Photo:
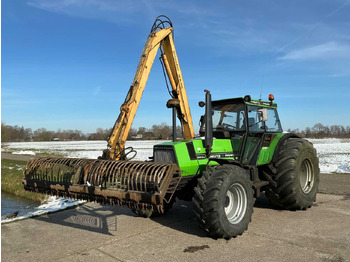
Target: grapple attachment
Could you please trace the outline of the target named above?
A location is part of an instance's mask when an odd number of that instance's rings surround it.
[[[151,208],[155,209],[160,213],[164,213],[163,206],[164,201],[169,202],[173,195],[178,185],[181,178],[180,171],[176,164],[147,162],[125,161],[101,160],[80,159],[68,158],[35,158],[28,161],[24,169],[24,175],[23,182],[25,190],[77,199],[100,202],[98,203],[126,206],[132,208]]]

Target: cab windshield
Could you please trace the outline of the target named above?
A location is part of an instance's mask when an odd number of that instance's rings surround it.
[[[243,131],[245,130],[244,121],[244,104],[227,104],[223,105],[219,105],[213,106],[213,118],[212,116],[213,122],[213,129],[216,131],[224,130],[229,131],[237,131],[235,130]]]
[[[217,105],[212,107],[213,113],[213,131],[245,131],[244,108],[244,104],[240,103],[238,104],[231,104]],[[270,132],[282,132],[282,129],[277,112],[276,108],[267,108],[267,112],[268,120],[263,122],[259,120],[259,112],[260,106],[254,106],[248,105],[248,124],[250,132],[261,132],[265,131]]]

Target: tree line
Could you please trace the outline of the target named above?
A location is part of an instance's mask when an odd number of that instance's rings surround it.
[[[303,130],[297,129],[293,129],[295,130],[288,129],[288,132],[291,132],[296,134],[302,137],[309,138],[350,138],[350,126],[343,127],[345,126],[341,125],[333,125],[329,126],[321,124],[322,123],[316,123],[312,128],[308,127]]]
[[[40,128],[33,131],[31,128],[26,128],[18,126],[11,126],[1,122],[1,142],[11,142],[34,141],[66,141],[89,140],[107,140],[111,133],[112,129],[107,129],[97,128],[95,133],[84,133],[79,130],[63,130],[59,129],[56,131],[51,131],[44,128]],[[288,131],[296,134],[302,137],[309,138],[350,138],[350,126],[334,125],[328,126],[318,123],[311,128],[308,127],[303,130],[297,129],[292,130],[288,128]],[[172,139],[172,127],[164,123],[158,125],[154,125],[150,128],[143,127],[133,128],[132,127],[128,135],[128,140],[151,140],[163,139],[165,140]],[[181,128],[177,125],[177,137],[182,138],[182,133]]]
[[[59,129],[56,131],[51,131],[44,128],[40,128],[33,131],[31,128],[26,128],[15,125],[16,126],[7,125],[2,122],[1,125],[1,142],[45,141],[66,141],[89,140],[107,140],[111,133],[112,129],[107,129],[97,128],[96,132],[90,133],[84,133],[79,130],[63,130]],[[167,140],[172,138],[172,127],[166,124],[167,123],[163,123],[159,125],[154,125],[150,128],[142,127],[137,128],[139,129],[131,128],[131,129],[128,135],[128,140],[138,139],[137,140],[143,139],[147,140],[154,139],[154,140],[161,139]],[[177,136],[180,137],[182,136],[180,127],[177,127]]]

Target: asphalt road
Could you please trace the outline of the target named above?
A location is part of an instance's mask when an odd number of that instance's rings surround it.
[[[350,261],[350,175],[321,174],[320,191],[328,194],[318,193],[317,200],[312,207],[306,211],[285,211],[277,209],[270,205],[264,196],[258,199],[255,204],[253,216],[248,230],[243,235],[229,241],[212,239],[194,223],[192,212],[192,204],[188,202],[178,201],[167,215],[152,219],[146,219],[137,216],[127,208],[106,206],[95,203],[89,203],[76,208],[39,217],[1,225],[1,257],[2,261],[164,261],[258,261]]]
[[[166,216],[153,219],[147,219],[136,216],[129,209],[118,207],[102,206],[95,203],[91,203],[72,209],[35,218],[2,225],[2,251],[1,255],[2,261],[185,261],[331,261],[350,261],[350,198],[346,196],[319,194],[316,202],[312,208],[306,211],[284,211],[276,209],[269,205],[265,198],[260,199],[256,202],[251,223],[248,230],[243,235],[229,241],[212,239],[194,223],[192,215],[192,204],[187,202],[178,202]]]

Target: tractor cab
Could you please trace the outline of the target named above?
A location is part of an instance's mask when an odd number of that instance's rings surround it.
[[[230,139],[232,144],[233,153],[237,159],[244,164],[255,164],[262,146],[268,146],[276,135],[276,133],[281,133],[282,129],[277,110],[277,104],[273,102],[273,95],[269,95],[269,102],[260,100],[254,100],[248,95],[244,97],[212,101],[211,103],[212,119],[212,130],[213,138],[220,139]],[[200,130],[201,135],[205,135],[205,117],[201,117],[203,119]]]

